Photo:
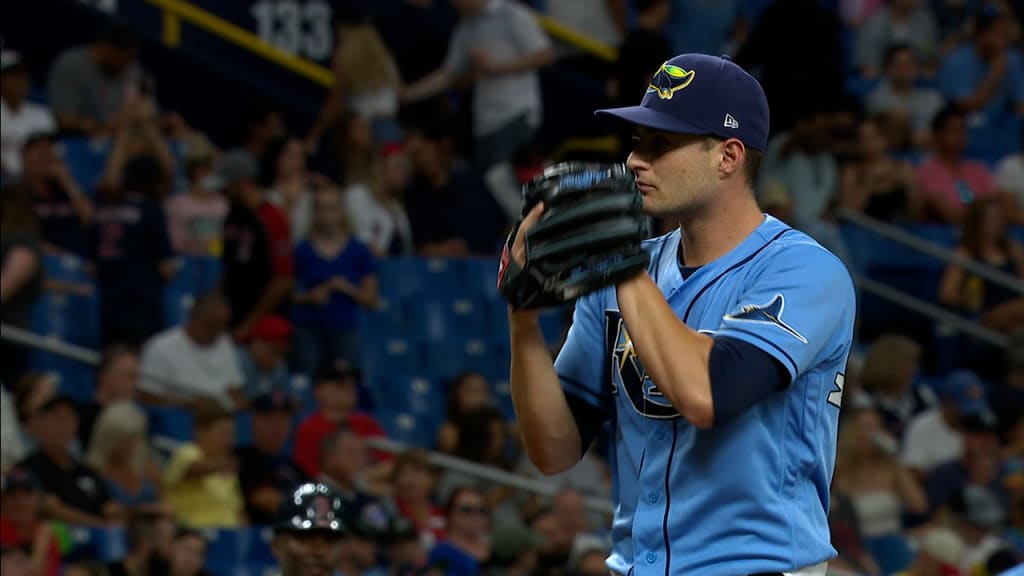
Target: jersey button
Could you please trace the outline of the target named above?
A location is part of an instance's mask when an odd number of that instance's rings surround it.
[[[657,502],[659,498],[659,494],[656,492],[650,492],[648,498],[649,502],[653,503]]]
[[[650,564],[654,564],[657,560],[657,555],[653,552],[648,552],[646,555],[646,561]]]
[[[665,439],[666,435],[666,433],[662,430],[658,430],[655,434],[655,438],[660,441],[661,440]]]

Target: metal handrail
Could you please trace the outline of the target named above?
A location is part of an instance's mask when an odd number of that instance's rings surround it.
[[[1018,293],[1024,296],[1024,283],[1019,278],[973,259],[959,255],[943,246],[927,240],[892,225],[852,210],[843,208],[838,210],[837,214],[839,218],[920,252],[949,264],[956,265],[993,283]]]

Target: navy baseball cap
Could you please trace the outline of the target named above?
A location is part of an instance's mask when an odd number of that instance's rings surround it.
[[[758,81],[727,57],[701,54],[681,54],[663,63],[654,74],[640,105],[597,110],[595,115],[608,115],[633,124],[662,131],[740,139],[746,147],[763,152],[766,148],[769,132],[769,110],[766,96]]]
[[[958,370],[950,374],[944,382],[942,397],[955,404],[962,416],[972,416],[983,415],[989,412],[989,406],[986,400],[984,383],[975,373],[965,370]]]

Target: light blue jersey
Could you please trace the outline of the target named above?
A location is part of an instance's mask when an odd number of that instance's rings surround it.
[[[554,365],[567,392],[604,411],[613,422],[613,463],[617,495],[609,569],[624,574],[732,576],[764,572],[782,572],[818,564],[834,557],[827,520],[840,405],[855,316],[855,294],[850,275],[841,261],[806,235],[767,215],[764,222],[734,250],[683,279],[678,260],[679,230],[645,243],[653,258],[648,270],[677,316],[691,328],[712,335],[744,340],[776,358],[789,371],[792,382],[720,427],[700,430],[681,417],[646,375],[622,321],[613,287],[579,299],[568,338]]]

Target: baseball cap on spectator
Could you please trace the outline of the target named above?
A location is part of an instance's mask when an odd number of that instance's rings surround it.
[[[769,127],[769,110],[765,93],[756,79],[728,58],[701,54],[681,54],[663,63],[653,74],[649,87],[639,105],[597,110],[596,115],[614,117],[632,124],[662,131],[739,139],[747,148],[764,152],[767,146]]]
[[[313,386],[315,387],[327,383],[350,383],[355,381],[356,377],[355,371],[350,367],[348,363],[342,360],[327,363],[318,370],[314,378]]]
[[[210,188],[219,189],[240,181],[255,180],[259,174],[259,167],[257,163],[249,153],[243,150],[233,150],[225,153],[217,162],[214,173],[209,182]]]
[[[24,60],[21,54],[13,50],[0,50],[0,73],[4,73],[15,70],[24,68],[25,64]]]
[[[15,491],[22,491],[35,492],[39,490],[39,486],[31,472],[24,468],[19,467],[11,470],[2,478],[2,489],[4,493],[9,493]]]
[[[353,511],[351,516],[346,524],[350,529],[353,537],[367,540],[380,541],[386,538],[389,534],[391,526],[391,517],[384,505],[372,501],[365,503]]]
[[[492,536],[492,560],[501,565],[509,565],[515,563],[523,553],[539,548],[543,542],[542,536],[528,528],[517,523],[511,523],[497,527]]]
[[[290,342],[293,331],[292,325],[288,320],[281,316],[277,315],[265,315],[259,319],[247,335],[246,340],[251,341],[261,341],[279,344],[286,344]]]
[[[987,414],[990,412],[985,396],[985,386],[981,379],[974,373],[966,370],[959,370],[949,374],[942,387],[942,398],[954,404],[962,416],[975,416]]]
[[[291,413],[296,411],[296,403],[290,396],[283,392],[278,390],[261,395],[253,399],[250,404],[251,411],[258,413],[286,412]]]

